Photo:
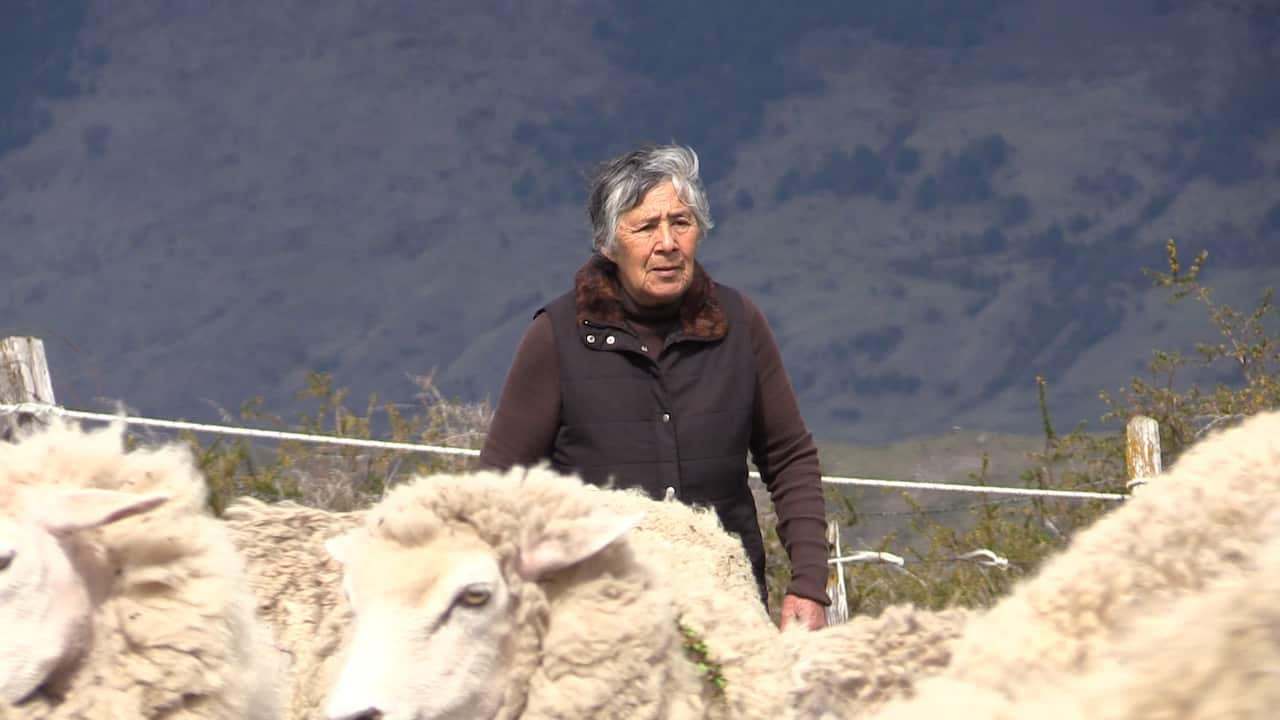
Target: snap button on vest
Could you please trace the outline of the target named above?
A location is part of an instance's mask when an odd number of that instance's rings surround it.
[[[670,414],[665,412],[662,415],[662,420],[664,423],[670,421]]]

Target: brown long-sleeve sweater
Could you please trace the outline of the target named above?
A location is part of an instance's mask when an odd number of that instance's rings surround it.
[[[757,368],[757,385],[750,453],[770,494],[778,519],[778,532],[791,563],[793,576],[786,592],[826,604],[827,550],[825,535],[825,504],[822,495],[818,451],[803,421],[771,329],[759,308],[743,295]],[[531,464],[548,457],[559,426],[560,387],[557,355],[551,321],[542,313],[530,324],[517,348],[479,459],[483,466],[500,469]],[[624,296],[623,302],[629,323],[653,357],[661,350],[666,335],[678,322],[675,308],[653,310],[639,306]]]

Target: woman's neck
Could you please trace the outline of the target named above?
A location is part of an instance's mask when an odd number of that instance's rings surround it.
[[[625,315],[630,319],[645,323],[652,323],[673,320],[678,317],[681,305],[681,298],[673,302],[657,305],[644,305],[640,303],[619,283],[621,304]]]

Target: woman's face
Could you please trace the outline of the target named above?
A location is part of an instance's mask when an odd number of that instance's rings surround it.
[[[693,211],[680,200],[671,181],[666,181],[652,188],[636,207],[620,215],[617,231],[617,252],[604,255],[616,263],[620,280],[628,294],[638,303],[645,306],[664,305],[678,300],[688,288],[692,280],[699,229]]]

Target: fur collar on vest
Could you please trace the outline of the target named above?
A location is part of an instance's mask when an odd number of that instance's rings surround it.
[[[579,324],[585,319],[605,324],[622,325],[625,320],[625,313],[621,296],[622,290],[617,277],[616,263],[596,253],[576,272],[574,285],[576,313]],[[714,291],[714,282],[695,260],[693,278],[681,301],[679,313],[680,333],[688,337],[710,340],[722,338],[727,334],[728,322]]]

